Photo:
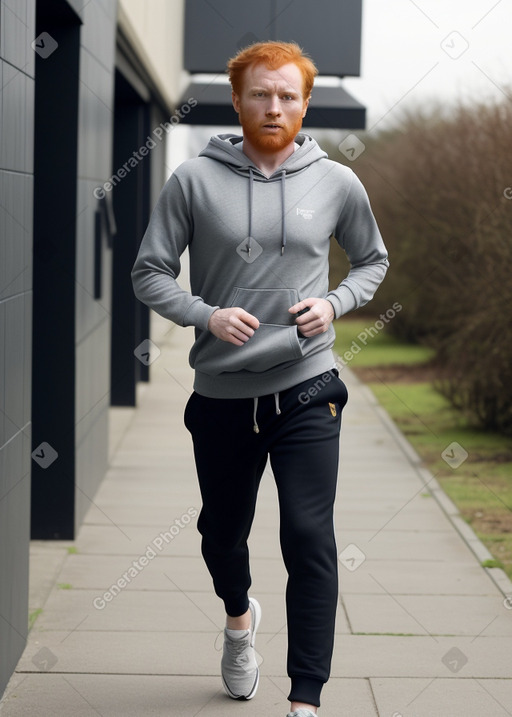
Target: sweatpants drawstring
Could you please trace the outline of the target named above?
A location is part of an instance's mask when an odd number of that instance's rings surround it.
[[[253,401],[253,431],[258,434],[260,431],[257,421],[257,413],[259,398],[254,396]],[[275,409],[276,415],[281,415],[281,412],[279,400],[279,392],[274,392]]]
[[[259,432],[259,427],[257,423],[257,415],[258,401],[258,397],[254,397],[253,420],[253,428],[254,432],[258,434]]]

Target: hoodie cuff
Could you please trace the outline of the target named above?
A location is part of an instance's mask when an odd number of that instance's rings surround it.
[[[351,290],[347,286],[342,286],[335,290],[336,291],[329,292],[325,298],[332,304],[335,314],[336,319],[349,312],[357,308],[357,302]]]
[[[208,331],[208,324],[211,316],[220,306],[211,306],[198,299],[197,301],[193,302],[187,310],[183,318],[182,326],[194,326],[201,330]]]

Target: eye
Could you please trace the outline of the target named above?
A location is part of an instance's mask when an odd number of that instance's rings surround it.
[[[285,94],[284,96],[283,94],[283,99],[286,100],[293,100],[294,98],[294,96],[289,94]]]

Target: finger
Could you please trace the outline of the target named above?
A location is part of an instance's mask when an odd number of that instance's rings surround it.
[[[289,313],[295,314],[309,307],[308,303],[305,302],[308,300],[303,300],[299,302],[298,302],[288,309]]]
[[[304,337],[309,338],[316,335],[323,333],[327,330],[326,329],[323,325],[319,327],[313,328],[309,328],[299,327],[300,332]]]
[[[259,327],[259,320],[253,315],[242,309],[242,313],[237,317],[246,325],[255,330]]]
[[[239,319],[235,318],[232,322],[233,331],[232,332],[233,334],[238,336],[241,340],[246,340],[250,338],[254,335],[255,331],[253,328]]]
[[[246,342],[239,339],[234,336],[235,335],[228,334],[224,340],[227,342],[237,346],[243,346]]]
[[[315,307],[311,307],[308,311],[300,315],[296,319],[296,324],[302,327],[309,326],[307,327],[311,328],[313,324],[318,323],[318,321],[322,321],[321,317],[315,312]]]

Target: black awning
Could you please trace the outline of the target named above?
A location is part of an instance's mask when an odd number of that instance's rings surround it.
[[[238,125],[238,117],[232,106],[231,97],[231,86],[226,82],[196,80],[192,77],[176,111],[181,116],[180,123],[198,125],[219,125],[223,126]],[[306,117],[304,123],[304,128],[343,129],[365,129],[366,108],[339,85],[315,85]],[[181,106],[189,104],[192,97],[198,102],[187,114],[179,112]]]

